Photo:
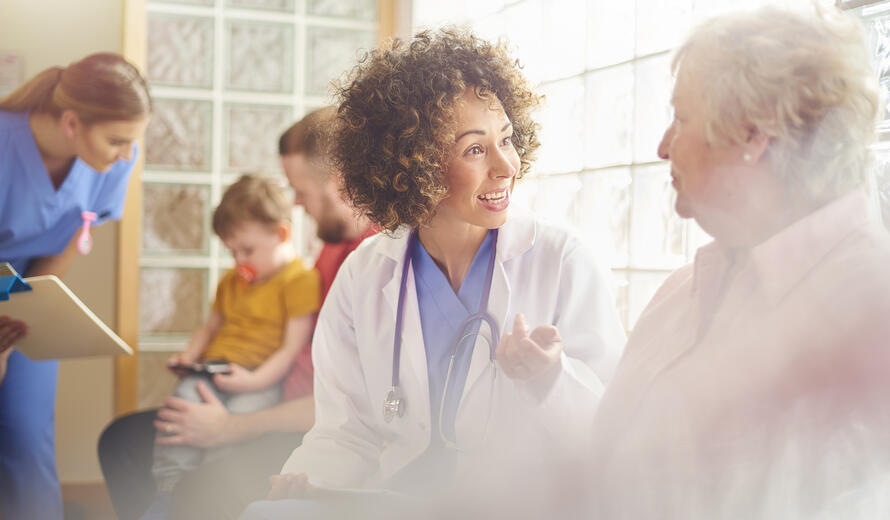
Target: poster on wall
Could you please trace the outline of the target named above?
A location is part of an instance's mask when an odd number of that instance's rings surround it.
[[[0,51],[0,97],[4,97],[11,92],[23,82],[24,60],[23,55]]]

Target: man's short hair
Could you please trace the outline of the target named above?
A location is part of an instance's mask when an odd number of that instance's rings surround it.
[[[328,137],[327,132],[336,114],[336,109],[332,105],[312,111],[285,131],[279,139],[279,155],[305,154],[308,161],[327,156]]]

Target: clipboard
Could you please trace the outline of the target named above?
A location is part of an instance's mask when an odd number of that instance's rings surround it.
[[[27,334],[14,344],[15,348],[33,361],[67,358],[132,354],[133,350],[89,309],[60,279],[53,275],[38,276],[23,279],[7,264],[0,264],[0,315],[23,321],[28,327]]]

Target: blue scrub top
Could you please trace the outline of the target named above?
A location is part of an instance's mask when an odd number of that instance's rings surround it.
[[[442,444],[438,431],[438,418],[449,363],[456,338],[471,334],[461,342],[457,351],[446,398],[443,414],[443,430],[448,439],[454,440],[454,422],[465,384],[480,322],[475,320],[466,330],[458,330],[464,319],[477,312],[485,289],[484,285],[492,246],[492,233],[488,232],[478,250],[465,278],[457,293],[452,289],[447,278],[418,240],[412,253],[412,260],[417,291],[422,330],[427,361],[433,445]]]
[[[456,453],[446,448],[439,434],[439,412],[448,366],[456,338],[470,334],[457,349],[443,412],[443,431],[449,440],[454,440],[454,422],[465,384],[480,323],[476,320],[458,335],[460,325],[469,316],[477,312],[483,293],[488,264],[493,244],[492,233],[488,232],[482,243],[459,290],[455,293],[447,279],[420,242],[416,239],[411,254],[427,363],[431,420],[431,438],[429,448],[394,476],[390,485],[399,491],[422,496],[428,493],[435,494],[440,485],[449,485],[456,472]]]
[[[62,185],[56,190],[42,161],[29,124],[28,114],[0,111],[0,262],[11,262],[18,272],[26,274],[33,259],[62,253],[82,224],[81,212],[94,211],[100,217],[92,225],[121,217],[128,181],[134,160],[116,162],[107,173],[98,173],[77,158]],[[63,510],[55,463],[54,430],[54,412],[58,361],[32,361],[17,351],[13,351],[8,360],[8,371],[0,386],[0,518],[62,520]]]
[[[19,273],[25,274],[33,259],[60,254],[83,223],[81,216],[82,211],[94,211],[99,217],[93,227],[109,219],[120,220],[129,178],[136,156],[130,161],[118,160],[107,173],[98,173],[78,158],[58,190],[54,188],[42,160],[29,124],[28,113],[0,111],[0,262],[10,262]]]

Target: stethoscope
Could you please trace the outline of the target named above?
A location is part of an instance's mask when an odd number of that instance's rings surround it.
[[[444,409],[450,380],[458,348],[465,339],[474,335],[473,333],[462,334],[475,321],[486,323],[490,329],[492,338],[489,344],[490,369],[492,373],[489,404],[491,405],[496,374],[495,364],[496,348],[499,341],[499,328],[495,320],[487,311],[497,249],[498,229],[493,229],[492,234],[492,246],[486,274],[481,302],[478,311],[464,319],[458,328],[452,347],[438,414],[438,423],[439,435],[447,447],[457,449],[455,442],[447,439],[442,426]],[[408,274],[411,264],[411,256],[417,240],[417,229],[410,234],[403,264],[396,318],[392,365],[392,387],[384,400],[383,409],[384,420],[388,423],[395,417],[403,417],[405,410],[405,399],[401,392],[399,375],[401,343],[404,313],[404,303]],[[490,405],[484,429],[487,433],[491,412]]]

